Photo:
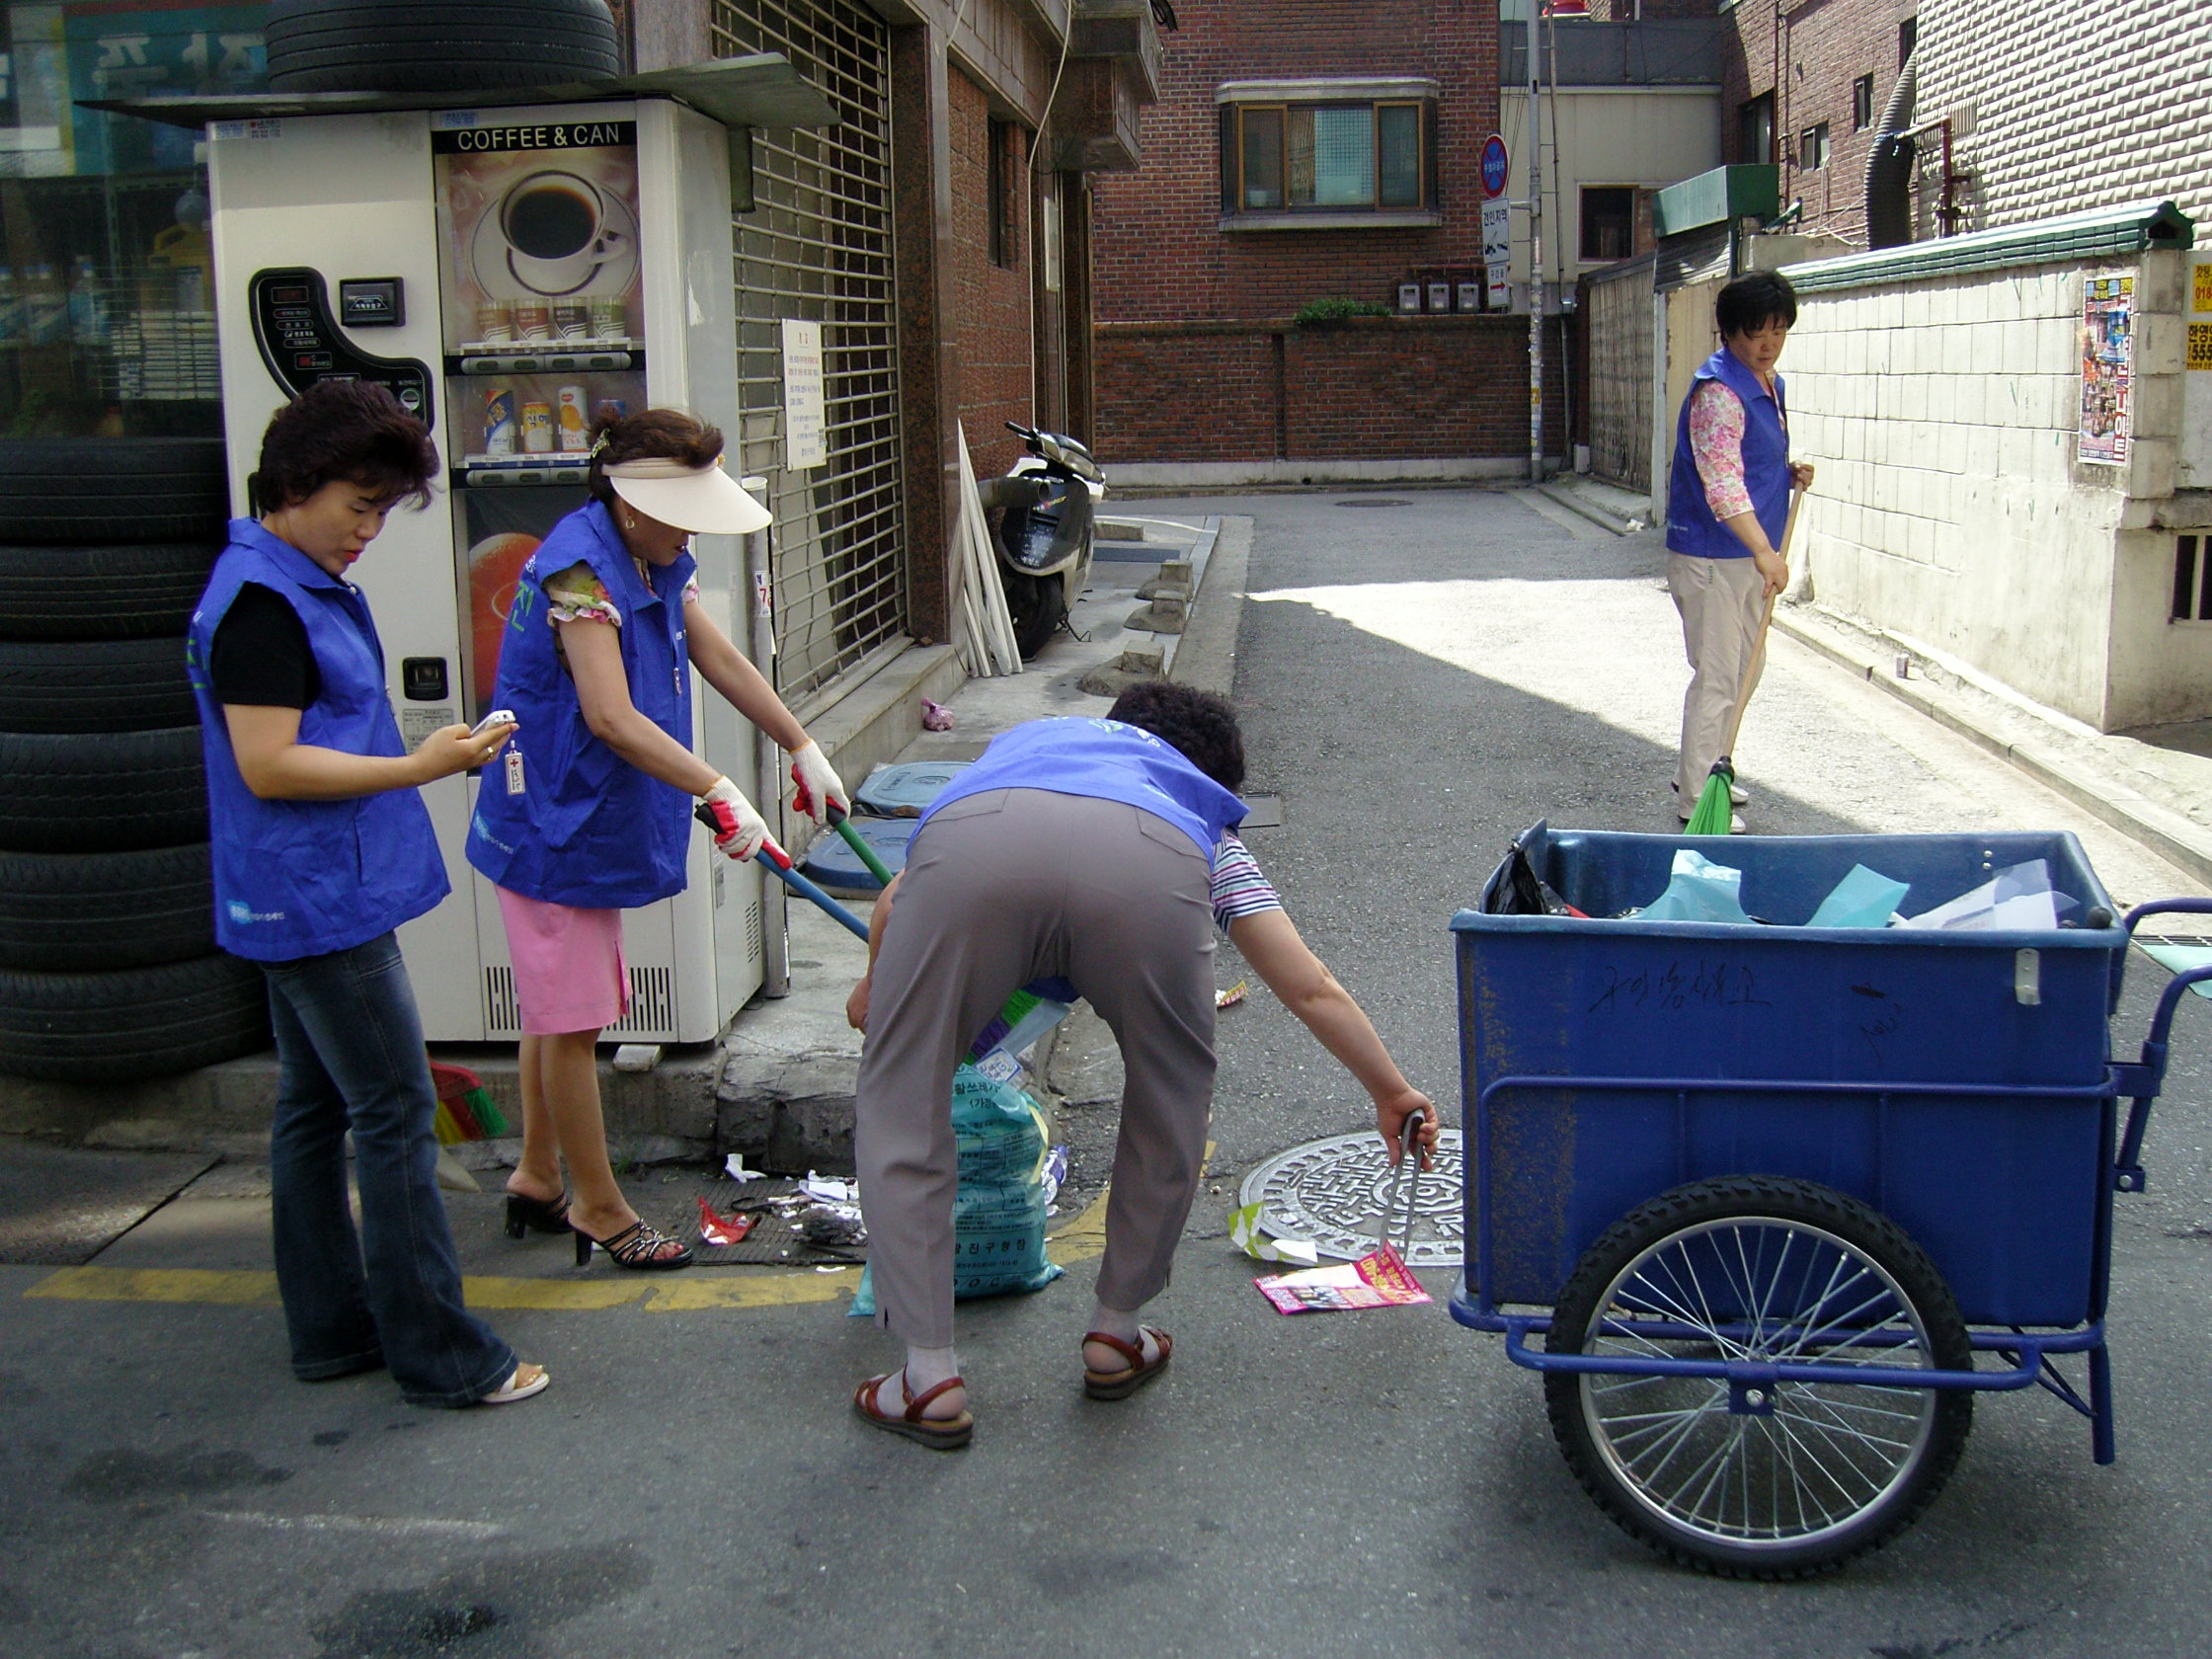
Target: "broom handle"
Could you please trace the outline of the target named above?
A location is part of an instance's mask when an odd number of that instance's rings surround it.
[[[1736,703],[1726,743],[1720,751],[1731,758],[1751,695],[1763,668],[1767,637],[1778,594],[1769,594]],[[1785,566],[1805,492],[1796,489],[1792,494],[1778,555]]]

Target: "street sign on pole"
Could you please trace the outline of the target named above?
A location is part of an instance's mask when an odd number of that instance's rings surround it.
[[[1485,141],[1481,151],[1480,174],[1483,195],[1486,199],[1502,197],[1507,189],[1509,160],[1508,150],[1502,135],[1492,133]]]
[[[1502,308],[1510,302],[1511,210],[1509,202],[1503,198],[1493,198],[1481,202],[1481,226],[1486,278],[1487,304]]]

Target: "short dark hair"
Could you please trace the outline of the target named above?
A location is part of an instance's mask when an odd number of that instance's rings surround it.
[[[1796,295],[1790,282],[1777,271],[1756,271],[1732,280],[1721,289],[1715,301],[1715,322],[1723,338],[1755,332],[1778,320],[1786,327],[1794,326],[1797,315]]]
[[[725,452],[724,435],[718,428],[680,410],[655,407],[627,417],[598,419],[592,429],[592,451],[587,484],[592,498],[612,510],[617,499],[612,486],[603,475],[606,465],[651,458],[673,459],[694,470],[715,464]]]
[[[1226,698],[1192,687],[1155,679],[1135,684],[1122,691],[1106,717],[1147,731],[1172,746],[1209,777],[1232,793],[1241,790],[1245,774],[1245,758],[1237,716]]]
[[[418,510],[433,500],[432,484],[439,469],[439,454],[424,424],[404,408],[385,385],[364,380],[327,380],[314,383],[273,417],[264,434],[257,469],[247,480],[254,512],[264,514],[303,503],[332,482],[352,482],[378,501],[409,500]]]

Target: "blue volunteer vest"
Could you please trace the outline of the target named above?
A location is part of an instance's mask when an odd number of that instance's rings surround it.
[[[493,706],[513,711],[519,725],[509,746],[521,751],[520,792],[510,788],[514,775],[507,749],[482,770],[466,851],[469,862],[495,884],[528,898],[591,909],[642,907],[683,890],[692,824],[690,795],[636,768],[592,734],[558,646],[542,582],[580,563],[589,564],[622,615],[617,634],[631,701],[642,714],[688,750],[692,731],[691,686],[682,596],[696,563],[688,553],[643,578],[603,505],[594,502],[563,517],[522,568],[502,643]]]
[[[382,649],[363,595],[249,517],[231,521],[228,546],[216,562],[187,636],[188,671],[200,718],[209,805],[217,943],[244,959],[277,962],[351,949],[431,910],[450,891],[430,816],[413,787],[346,800],[260,800],[247,788],[235,761],[226,723],[206,672],[214,633],[244,585],[255,583],[280,594],[300,618],[321,678],[319,698],[301,713],[298,743],[359,754],[401,756],[407,752],[387,696]]]
[[[1673,552],[1717,559],[1750,557],[1749,550],[1712,513],[1691,448],[1690,406],[1701,382],[1716,379],[1738,395],[1746,411],[1743,456],[1745,479],[1755,514],[1771,542],[1778,551],[1786,522],[1790,481],[1782,380],[1778,374],[1771,396],[1753,373],[1723,346],[1698,368],[1678,417],[1678,433],[1669,485],[1667,546]]]
[[[1141,728],[1101,718],[1060,717],[1027,722],[995,738],[979,760],[956,776],[924,812],[916,832],[939,810],[957,800],[997,789],[1024,788],[1120,802],[1150,812],[1184,831],[1209,861],[1224,831],[1241,822],[1247,810],[1239,798],[1205,775],[1174,747]]]

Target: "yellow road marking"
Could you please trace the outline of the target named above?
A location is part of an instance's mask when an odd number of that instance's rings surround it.
[[[465,1276],[462,1287],[467,1304],[475,1308],[591,1311],[637,1304],[650,1313],[832,1302],[850,1294],[856,1276],[842,1270],[833,1273],[776,1270],[762,1273],[650,1283],[634,1279],[561,1280],[488,1276]],[[86,1266],[59,1270],[24,1292],[25,1297],[73,1301],[259,1306],[279,1305],[275,1273],[244,1271],[121,1269]]]

